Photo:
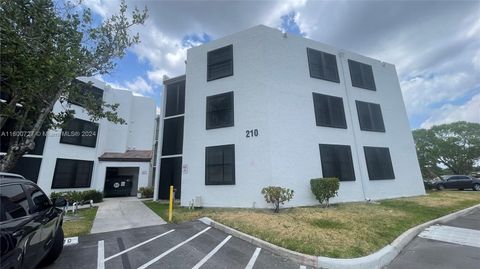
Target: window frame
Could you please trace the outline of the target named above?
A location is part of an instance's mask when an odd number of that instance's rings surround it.
[[[223,145],[211,146],[205,147],[205,184],[206,186],[215,185],[235,185],[236,183],[235,168],[235,145],[233,144],[226,144],[228,145]],[[209,158],[208,153],[209,155],[209,150],[213,150],[211,149],[222,149],[222,157],[223,161],[222,168],[222,173],[223,181],[221,182],[211,182],[209,179],[209,166],[214,166],[208,163]],[[224,152],[226,149],[231,150],[232,150],[232,172],[232,179],[229,181],[225,181],[225,166],[230,164],[225,164]],[[216,164],[217,166],[220,164]]]
[[[356,103],[357,115],[359,122],[360,129],[363,131],[378,132],[386,133],[385,123],[383,118],[383,114],[381,109],[381,105],[376,103],[367,102],[363,101],[355,100]],[[364,106],[362,105],[366,105],[366,109],[368,110],[368,117],[366,120],[370,121],[372,127],[368,129],[368,126],[365,126],[362,120],[360,110],[362,110],[361,106]],[[377,119],[381,121],[377,122],[374,120]],[[373,113],[378,112],[378,115]]]
[[[376,91],[376,87],[375,78],[372,65],[367,64],[357,61],[349,59],[348,58],[348,63],[351,82],[352,86],[355,87],[373,91]],[[353,78],[352,65],[357,63],[359,67],[360,77],[362,81],[362,84],[357,83]],[[372,85],[373,83],[372,87],[368,87],[366,84],[366,77],[370,75],[366,73],[371,73]],[[367,70],[364,69],[369,69]]]
[[[94,161],[88,160],[71,159],[61,158],[57,158],[54,170],[54,172],[51,185],[51,189],[65,189],[86,188],[90,188],[91,186],[92,179],[94,167]],[[70,174],[75,176],[74,180],[70,179],[69,183],[73,183],[73,186],[59,186],[55,184],[56,181],[57,169],[59,169],[59,162],[61,162],[62,161],[74,161],[75,163],[74,171],[73,172],[69,171],[69,175]],[[77,182],[78,167],[80,162],[89,163],[90,165],[88,173],[88,184],[83,185],[79,185],[75,182]]]
[[[207,82],[227,77],[232,76],[234,75],[233,52],[233,44],[229,44],[231,45],[224,46],[207,52]],[[229,64],[231,71],[229,74],[219,75],[212,75],[211,72],[211,67],[215,65],[220,65],[225,63],[229,63]],[[214,63],[211,63],[212,58],[211,60],[213,54],[222,50],[225,50],[228,49],[229,58],[225,60]]]
[[[61,129],[61,135],[59,143],[86,147],[95,148],[97,143],[98,138],[98,134],[99,124],[97,123],[81,119],[76,118],[72,118],[68,123],[65,124],[70,124],[71,121],[77,121],[81,123],[80,128],[77,130],[71,130],[65,129],[69,126],[68,125]],[[82,134],[85,130],[85,132],[90,132],[93,130],[87,130],[84,128],[88,125],[94,126],[95,138],[95,143],[93,144],[88,144],[83,141],[83,138]],[[68,140],[67,139],[74,136],[64,136],[65,132],[80,132],[79,136],[75,136],[77,141],[73,142]]]
[[[338,83],[340,83],[340,82],[337,59],[336,55],[307,47],[307,57],[310,77],[327,81]],[[327,57],[330,57],[333,56],[335,60],[335,74],[334,78],[330,78],[326,76]],[[313,64],[317,64],[322,66],[324,73],[323,71],[323,76],[321,75],[317,75],[313,72],[312,71],[312,66]],[[322,63],[315,63],[314,59],[315,55],[312,54],[318,53],[320,57],[320,62]]]
[[[343,98],[335,96],[327,95],[314,92],[312,94],[313,98],[315,118],[316,124],[317,126],[343,129],[347,129],[346,116],[344,107]],[[327,98],[328,108],[327,106],[328,112],[328,119],[330,123],[323,124],[320,120],[321,116],[325,114],[321,112],[320,104],[317,103],[318,98]],[[338,123],[334,123],[334,117],[332,116],[334,112],[333,109],[337,104],[332,104],[332,101],[339,102],[341,103],[342,121]]]
[[[352,154],[351,145],[329,144],[319,144],[320,158],[321,165],[322,169],[322,177],[326,178],[327,177],[335,177],[339,179],[339,181],[345,182],[350,181],[356,181],[355,169]],[[346,162],[350,169],[349,174],[350,172],[353,178],[342,178],[339,176],[335,176],[325,175],[325,171],[328,171],[326,163],[323,162],[329,159],[333,159],[340,164],[336,164],[336,168],[340,169],[340,176],[342,173],[341,166],[342,160],[340,160],[340,154],[338,150],[341,148],[343,150],[347,149],[346,153],[348,154]],[[330,158],[326,158],[326,154],[325,150],[322,150],[322,147],[330,147],[334,152],[334,156]]]
[[[365,146],[364,146],[364,150],[365,162],[366,163],[369,180],[395,180],[395,174],[391,157],[390,151],[388,147]],[[387,165],[390,167],[382,168],[383,170],[387,169],[390,174],[391,171],[391,174],[385,175],[374,175],[374,170],[373,172],[374,167],[370,167],[369,164],[369,154],[367,154],[367,150],[376,150],[376,160],[387,160]],[[388,154],[385,156],[378,156],[379,150],[382,150]]]
[[[216,129],[220,128],[233,127],[235,122],[234,107],[235,107],[234,92],[230,91],[231,92],[227,92],[219,94],[208,96],[206,98],[206,123],[205,121],[206,130]],[[231,111],[231,117],[227,123],[216,125],[211,125],[213,124],[211,121],[210,116],[213,112],[209,110],[209,103],[213,101],[213,102],[218,98],[225,98],[225,95],[231,105],[231,109],[224,109],[221,111]],[[217,111],[213,111],[218,113],[218,109]]]

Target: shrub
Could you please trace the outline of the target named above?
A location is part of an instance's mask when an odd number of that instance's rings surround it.
[[[154,189],[151,187],[141,187],[140,186],[139,191],[141,195],[141,198],[152,198],[154,193]]]
[[[86,190],[88,191],[83,191],[81,195],[83,196],[83,200],[90,201],[88,200],[93,200],[94,203],[98,203],[103,201],[103,193],[99,191],[95,190]]]
[[[84,191],[76,191],[56,192],[52,192],[49,197],[53,200],[60,197],[64,197],[65,199],[71,203],[78,202],[93,200],[94,203],[102,202],[103,200],[103,193],[96,190],[88,190]]]
[[[272,203],[274,208],[274,213],[278,213],[280,208],[280,204],[283,204],[282,205],[286,202],[290,201],[293,197],[294,193],[294,191],[289,189],[275,186],[270,186],[263,188],[261,192],[264,196],[267,203]]]
[[[337,194],[339,187],[339,180],[336,178],[320,178],[318,179],[311,179],[310,183],[312,191],[319,203],[323,205],[324,203],[327,208],[329,205],[329,199],[334,197],[338,195]]]

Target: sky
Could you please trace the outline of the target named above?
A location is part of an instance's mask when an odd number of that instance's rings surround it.
[[[278,1],[151,1],[125,0],[130,9],[136,6],[141,9],[147,6],[149,18],[143,26],[136,27],[131,31],[140,33],[141,43],[128,49],[126,56],[117,62],[117,66],[110,74],[98,77],[114,87],[131,90],[136,94],[153,97],[160,107],[163,88],[162,83],[164,75],[173,77],[184,74],[187,49],[260,24],[276,28],[291,34],[300,35],[330,45],[394,64],[397,70],[411,128],[428,128],[434,125],[462,120],[480,123],[480,1],[310,1],[306,0]],[[97,19],[101,20],[119,11],[119,3],[112,0],[84,0],[83,4],[90,8]]]

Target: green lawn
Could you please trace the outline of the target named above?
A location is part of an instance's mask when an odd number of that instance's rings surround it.
[[[419,197],[393,199],[378,201],[378,203],[347,203],[334,205],[329,208],[311,207],[304,207],[284,209],[277,215],[270,210],[258,209],[234,209],[214,208],[194,210],[178,207],[174,209],[173,219],[175,223],[194,220],[204,216],[209,217],[219,222],[277,245],[296,251],[307,254],[340,258],[347,258],[364,256],[375,252],[391,242],[401,234],[410,228],[425,222],[480,203],[480,192],[467,191],[463,192],[455,191],[435,191]],[[164,219],[167,219],[168,205],[146,200],[145,204]]]
[[[63,227],[65,237],[69,237],[78,236],[89,234],[95,218],[98,207],[93,207],[95,208],[79,209],[75,215],[69,212],[65,214],[70,217],[74,216],[74,218],[69,220],[64,220]]]

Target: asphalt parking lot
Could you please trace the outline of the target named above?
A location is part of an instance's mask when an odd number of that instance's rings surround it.
[[[470,269],[480,269],[480,209],[476,209],[468,214],[434,227],[433,232],[428,233],[428,230],[422,237],[422,233],[410,242],[392,262],[392,263],[384,269],[402,269],[406,268],[415,269],[449,269],[453,268]]]
[[[285,258],[276,255],[242,240],[210,227],[198,221],[186,223],[161,225],[88,235],[79,238],[78,244],[66,246],[58,260],[52,265],[46,268],[73,268],[78,269],[89,268],[122,268],[126,269],[137,268],[306,268]]]

